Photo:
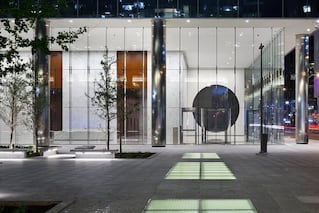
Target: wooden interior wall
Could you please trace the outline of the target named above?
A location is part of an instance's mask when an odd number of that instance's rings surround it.
[[[147,78],[147,52],[139,51],[128,51],[124,52],[120,50],[117,54],[117,77],[118,79],[126,79],[126,84],[127,98],[126,104],[127,108],[137,105],[140,110],[141,108],[143,99],[142,94],[143,89],[145,90],[144,94],[144,98],[146,98]],[[126,121],[126,136],[131,137],[138,136],[140,133],[140,124],[142,121],[141,111],[136,109],[133,113],[129,115]],[[118,130],[122,127],[118,121]],[[122,87],[118,81],[118,89]],[[126,73],[125,78],[124,77],[125,72]],[[126,63],[124,62],[126,58]],[[126,55],[123,54],[126,53]],[[126,66],[126,72],[125,71]]]
[[[55,51],[50,53],[50,130],[57,131],[62,130],[62,84],[62,52],[58,51]]]

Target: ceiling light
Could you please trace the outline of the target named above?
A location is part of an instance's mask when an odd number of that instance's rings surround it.
[[[190,23],[190,20],[188,19],[185,21],[188,23]]]

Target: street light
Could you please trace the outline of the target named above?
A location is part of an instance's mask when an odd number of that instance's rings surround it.
[[[267,144],[268,136],[267,134],[263,134],[263,69],[262,56],[264,45],[261,43],[259,47],[260,53],[260,142],[261,148],[260,153],[267,153]]]

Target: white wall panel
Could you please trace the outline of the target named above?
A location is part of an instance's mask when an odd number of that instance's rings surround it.
[[[87,33],[86,33],[88,37],[88,42],[90,51],[103,51],[105,50],[106,38],[106,28],[89,28]]]
[[[125,50],[124,45],[124,28],[108,28],[107,31],[107,45],[110,51],[121,51]]]

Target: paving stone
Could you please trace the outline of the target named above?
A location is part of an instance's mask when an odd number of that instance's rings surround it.
[[[157,155],[149,159],[132,159],[122,160],[116,159],[105,161],[80,161],[72,159],[35,159],[18,161],[0,160],[0,201],[74,201],[62,211],[75,213],[88,212],[111,212],[130,213],[141,212],[149,199],[234,199],[250,199],[259,213],[294,212],[316,212],[319,208],[318,198],[319,194],[319,141],[311,141],[307,146],[288,142],[284,145],[268,145],[268,155],[256,155],[259,151],[259,145],[169,145],[164,148],[155,148],[148,145],[141,146],[137,145],[124,145],[124,151],[148,151],[157,152]],[[220,159],[216,161],[224,162],[238,179],[229,181],[201,180],[165,180],[165,174],[178,162],[190,162],[182,157],[184,153],[200,153],[218,153]],[[206,159],[200,159],[202,163]]]

